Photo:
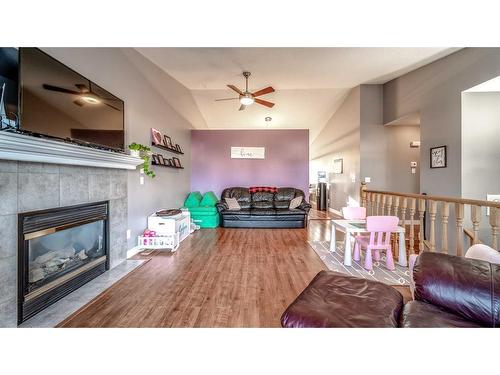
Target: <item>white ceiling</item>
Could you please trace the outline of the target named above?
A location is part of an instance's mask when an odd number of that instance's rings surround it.
[[[138,51],[190,90],[209,128],[213,129],[242,128],[310,128],[310,141],[314,139],[338,108],[350,90],[360,84],[377,84],[386,82],[456,51],[452,48],[138,48]],[[276,103],[272,109],[255,104],[242,111],[238,111],[239,105],[238,101],[215,102],[214,99],[238,96],[225,86],[231,84],[244,89],[244,79],[241,74],[245,70],[252,72],[249,83],[250,92],[272,85],[277,92],[260,97]],[[271,116],[274,120],[269,124],[264,122],[265,116]]]

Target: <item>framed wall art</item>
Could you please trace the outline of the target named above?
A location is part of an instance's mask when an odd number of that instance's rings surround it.
[[[333,173],[338,174],[342,174],[343,172],[343,159],[341,158],[339,159],[335,159],[333,162]]]
[[[155,144],[161,145],[163,144],[162,140],[162,136],[161,132],[156,129],[152,128],[151,129],[152,142]]]
[[[446,168],[447,166],[447,146],[440,146],[436,147],[430,148],[430,168]]]

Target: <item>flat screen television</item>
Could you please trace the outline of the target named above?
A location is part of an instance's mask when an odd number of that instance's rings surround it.
[[[114,95],[37,48],[20,48],[19,63],[20,92],[19,129],[23,131],[76,142],[87,145],[122,151],[124,150],[124,102]]]

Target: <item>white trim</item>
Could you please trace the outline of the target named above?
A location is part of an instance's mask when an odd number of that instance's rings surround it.
[[[107,168],[126,169],[136,169],[137,166],[143,163],[142,159],[121,153],[90,148],[73,144],[14,133],[2,131],[0,133],[0,159],[61,164],[91,166]]]
[[[127,259],[131,258],[132,257],[137,254],[143,250],[143,248],[138,246],[135,246],[127,251]]]
[[[340,211],[338,211],[330,207],[328,208],[329,212],[331,212],[342,217],[342,212]]]

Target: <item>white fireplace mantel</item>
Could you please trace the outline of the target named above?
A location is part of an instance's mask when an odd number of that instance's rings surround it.
[[[0,159],[34,162],[54,163],[61,164],[91,166],[107,168],[126,169],[134,169],[143,162],[141,158],[115,152],[95,149],[79,145],[25,135],[3,131],[0,131]]]

